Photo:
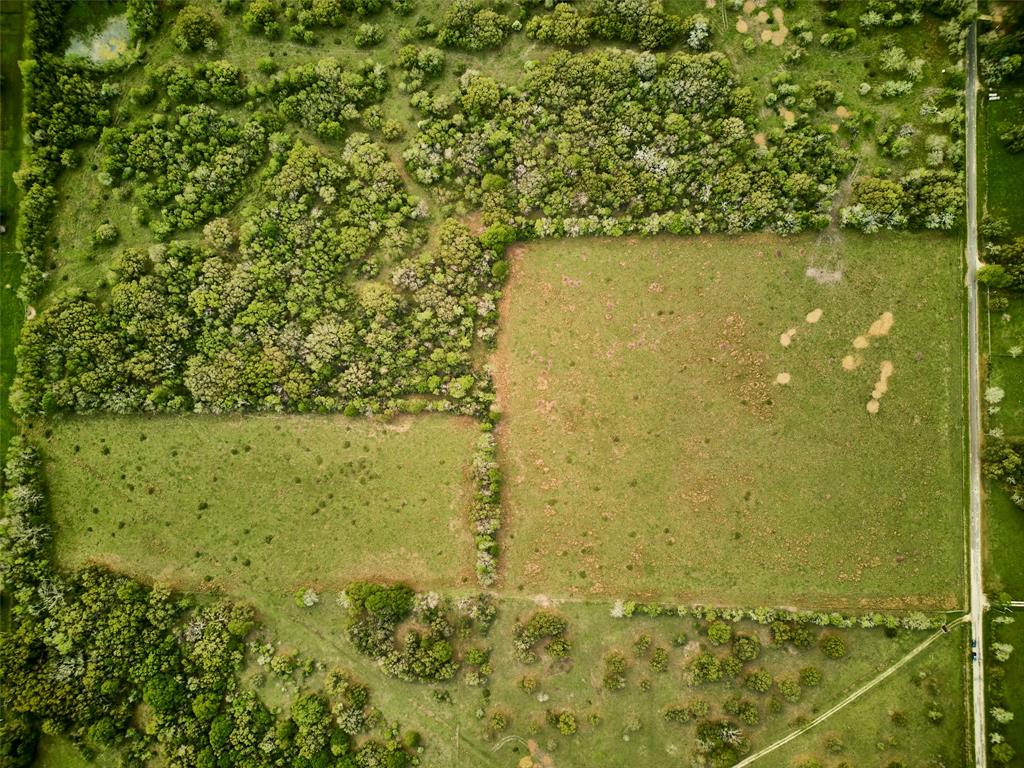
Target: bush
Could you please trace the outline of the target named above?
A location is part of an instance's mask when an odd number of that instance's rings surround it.
[[[383,41],[385,36],[382,28],[378,25],[374,24],[365,23],[360,25],[355,34],[355,45],[360,48],[372,47]]]
[[[119,239],[119,233],[116,227],[109,222],[103,222],[94,230],[90,238],[91,245],[95,248],[112,245]]]
[[[728,643],[732,635],[731,627],[727,623],[720,621],[716,621],[709,625],[708,630],[708,636],[709,640],[713,645],[718,646]]]
[[[621,651],[613,650],[605,655],[604,662],[603,685],[605,689],[612,691],[623,690],[626,686],[626,677],[627,663],[625,655]]]
[[[842,638],[836,635],[824,635],[819,644],[822,651],[828,658],[838,659],[846,656],[846,648],[845,643]]]

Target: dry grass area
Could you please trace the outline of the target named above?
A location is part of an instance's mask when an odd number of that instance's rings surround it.
[[[840,244],[822,245],[814,237],[668,238],[538,243],[514,252],[496,367],[504,418],[501,429],[508,513],[503,545],[506,589],[561,595],[659,597],[720,603],[828,606],[953,607],[962,599],[962,495],[959,264],[955,239],[920,235],[846,237]]]

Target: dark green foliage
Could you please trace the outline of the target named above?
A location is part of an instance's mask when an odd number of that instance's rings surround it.
[[[496,322],[490,254],[456,221],[442,223],[435,250],[400,261],[389,285],[375,280],[354,288],[355,272],[373,277],[380,265],[367,254],[394,258],[416,241],[404,225],[415,212],[383,150],[358,134],[346,142],[343,165],[300,143],[274,156],[262,200],[247,213],[238,253],[215,253],[192,244],[177,243],[122,258],[119,279],[107,304],[76,293],[62,298],[26,326],[17,400],[24,412],[60,409],[113,411],[202,409],[216,411],[246,409],[365,412],[371,408],[394,409],[396,398],[407,393],[442,395],[464,412],[475,412],[491,398],[475,376],[469,347]],[[168,201],[164,216],[176,223],[219,213],[224,201],[181,194]],[[162,129],[152,129],[153,143],[114,132],[109,140],[118,157],[168,162],[155,152]],[[493,487],[484,490],[478,521],[481,535],[492,535],[496,525]],[[190,175],[181,167],[158,187],[143,186],[151,201],[165,200],[175,182],[184,186]],[[232,169],[255,151],[252,144],[222,149]],[[235,136],[207,106],[186,108]],[[253,132],[258,144],[263,131],[257,122],[242,128]]]
[[[604,670],[602,679],[602,683],[605,689],[612,691],[623,690],[626,686],[626,677],[627,663],[625,655],[620,651],[614,650],[607,653],[604,657]]]
[[[1017,506],[1024,509],[1024,447],[1019,443],[993,438],[986,441],[983,453],[983,467],[986,475],[989,479],[1002,483],[1010,493],[1012,499]],[[1017,239],[1024,245],[1024,238]],[[1024,288],[1023,282],[1020,288]]]
[[[130,36],[132,40],[144,40],[149,38],[159,29],[161,22],[161,16],[160,7],[157,0],[127,0],[126,18]]]
[[[558,659],[568,655],[569,645],[565,636],[569,624],[564,617],[548,611],[537,611],[525,622],[517,621],[513,630],[513,650],[516,657],[523,664],[534,664],[539,658],[536,652],[536,645],[545,639],[549,639],[545,649]]]
[[[175,45],[183,51],[197,51],[203,48],[212,49],[216,46],[217,27],[214,17],[209,11],[196,5],[188,4],[179,11],[174,23],[172,34],[172,39]]]
[[[726,622],[720,621],[715,621],[710,624],[707,630],[708,638],[712,645],[719,646],[729,642],[732,635],[731,627]]]
[[[575,6],[564,2],[556,5],[552,13],[536,16],[529,21],[525,29],[527,36],[541,42],[554,44],[567,48],[583,47],[589,44],[591,37],[592,18],[579,13]]]
[[[899,180],[868,176],[858,179],[854,185],[854,205],[842,208],[841,213],[842,225],[853,227],[872,234],[882,229],[900,229],[904,228],[949,230],[959,223],[964,201],[961,175],[953,171],[916,168]]]
[[[761,649],[761,645],[759,640],[754,635],[737,635],[733,640],[732,646],[734,655],[742,662],[747,662],[755,660],[760,655]]]
[[[824,654],[829,658],[838,659],[846,655],[846,648],[845,643],[842,638],[837,635],[825,635],[820,640],[819,645]]]
[[[486,596],[464,602],[456,609],[449,600],[426,596],[416,599],[412,590],[403,585],[387,586],[355,581],[346,588],[345,596],[348,604],[347,636],[360,652],[379,660],[385,672],[405,681],[416,682],[437,682],[453,679],[461,664],[456,658],[454,641],[457,627],[459,637],[467,638],[475,632],[485,635],[494,617],[493,607]]]
[[[431,185],[446,184],[472,204],[482,204],[487,220],[513,224],[526,237],[639,232],[739,231],[766,227],[788,233],[824,224],[837,178],[848,166],[848,159],[830,135],[805,126],[789,128],[766,153],[754,151],[750,92],[737,86],[727,59],[719,54],[655,56],[610,50],[580,55],[557,53],[529,72],[521,90],[499,84],[496,103],[490,79],[466,76],[461,80],[464,112],[454,118],[434,117],[425,121],[405,157],[420,182]],[[504,176],[505,186],[491,183],[483,190],[484,176]],[[485,101],[474,91],[487,82]]]
[[[344,135],[346,124],[358,119],[362,108],[380,101],[387,89],[387,79],[383,67],[369,63],[355,71],[344,69],[338,60],[327,58],[314,63],[293,68],[273,76],[263,89],[284,118],[316,132],[320,137],[338,139]]]
[[[131,180],[134,184],[134,196],[142,205],[161,212],[161,219],[151,222],[150,226],[157,238],[165,238],[176,230],[194,228],[211,218],[225,213],[242,194],[241,183],[263,158],[267,140],[267,129],[256,118],[241,123],[205,105],[182,106],[174,116],[157,116],[139,119],[126,126],[107,129],[103,134],[104,158],[103,169],[116,185]]]
[[[703,651],[692,659],[686,669],[687,680],[693,686],[720,681],[723,676],[722,664],[716,656],[709,652]]]
[[[499,46],[511,30],[512,21],[480,0],[453,0],[446,10],[437,33],[437,41],[440,46],[451,48],[459,48],[471,51],[478,51]]]
[[[697,698],[686,703],[668,705],[662,711],[663,716],[668,722],[679,723],[687,723],[707,716],[710,710],[709,704],[705,701]]]

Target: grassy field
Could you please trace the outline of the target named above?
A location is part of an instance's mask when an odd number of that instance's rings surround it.
[[[767,237],[577,241],[537,243],[514,254],[497,363],[509,521],[505,525],[506,589],[556,594],[669,596],[713,603],[953,607],[961,600],[963,548],[959,250],[956,239],[921,235],[847,236],[836,246],[807,237],[782,239]],[[894,366],[876,415],[867,409],[887,361]],[[870,336],[869,329],[889,312],[894,320],[888,335]],[[842,278],[827,284],[805,276],[808,268],[830,272]],[[855,350],[858,336],[870,346]]]
[[[429,687],[395,683],[341,640],[345,618],[335,607],[323,604],[309,611],[283,601],[264,612],[270,630],[303,656],[348,668],[372,687],[374,704],[388,717],[397,717],[404,726],[421,731],[428,746],[423,765],[449,768],[510,768],[529,753],[527,742],[533,741],[535,758],[548,754],[560,768],[602,765],[645,765],[656,768],[680,765],[693,747],[694,727],[666,722],[660,711],[665,705],[702,697],[710,703],[713,716],[721,716],[721,701],[743,689],[731,682],[692,687],[683,681],[682,666],[695,648],[673,646],[673,638],[683,632],[691,644],[703,640],[691,619],[659,618],[611,619],[607,604],[583,602],[558,605],[556,609],[570,620],[571,661],[565,664],[548,662],[524,667],[512,657],[509,640],[515,619],[527,617],[538,607],[533,603],[512,598],[502,601],[498,620],[487,638],[495,673],[488,684],[489,698],[480,689],[461,684],[449,688],[453,704],[436,703]],[[763,720],[757,728],[745,728],[755,749],[783,736],[797,723],[818,713],[898,659],[925,636],[918,633],[902,633],[893,640],[881,631],[845,631],[848,654],[841,662],[827,660],[817,648],[801,652],[769,647],[765,628],[743,623],[736,630],[760,635],[765,645],[762,655],[751,667],[764,667],[777,676],[794,676],[802,666],[816,665],[824,674],[820,688],[805,688],[799,704],[785,704],[776,715],[768,711],[772,695],[744,694],[758,705]],[[602,687],[603,657],[611,649],[621,650],[629,660],[626,689],[610,693]],[[646,659],[634,659],[632,643],[642,633],[669,652],[669,672],[654,673]],[[564,737],[543,722],[547,710],[571,709],[578,718],[579,734]],[[476,711],[504,711],[510,720],[507,730],[490,738]],[[290,693],[271,681],[263,691],[270,703],[284,703]],[[517,684],[524,674],[536,675],[540,683],[534,695],[524,693]],[[652,683],[649,692],[640,688],[644,677]],[[950,720],[960,716],[951,709]]]
[[[1024,299],[1008,293],[986,295],[986,312],[983,316],[982,347],[986,352],[985,387],[1001,387],[1005,394],[997,409],[986,414],[986,430],[1001,429],[1005,436],[1018,439],[1024,438],[1024,360],[1019,349],[1024,346]],[[997,484],[989,483],[986,492],[987,555],[986,576],[988,590],[995,592],[1007,591],[1019,600],[1024,594],[1024,561],[1020,556],[1020,542],[1024,540],[1024,512],[1015,506],[1006,491]],[[999,302],[1004,299],[1008,302],[1005,307]]]
[[[403,578],[423,588],[455,586],[472,579],[473,549],[466,512],[471,494],[467,475],[477,431],[469,420],[435,417],[399,420],[390,424],[338,417],[251,417],[77,418],[56,421],[39,430],[55,520],[57,560],[68,566],[97,561],[150,580],[159,579],[186,589],[215,585],[243,597],[288,593],[305,586],[336,590],[354,578]]]
[[[825,722],[758,762],[766,768],[790,768],[806,759],[815,759],[826,765],[835,765],[843,761],[855,766],[932,765],[960,766],[973,764],[965,737],[965,723],[957,708],[964,699],[963,647],[966,640],[966,629],[940,639],[906,667]],[[932,723],[926,715],[933,706],[945,714],[939,723]]]
[[[0,49],[0,71],[3,81],[0,97],[0,218],[5,231],[0,236],[0,456],[5,456],[8,442],[14,430],[8,399],[9,388],[15,373],[14,352],[26,308],[16,295],[22,268],[21,254],[16,250],[17,209],[19,196],[12,176],[20,164],[22,145],[22,84],[18,61],[21,57],[25,7],[23,2],[6,2],[0,8],[0,36],[4,42]]]
[[[989,215],[1006,217],[1016,232],[1024,232],[1024,206],[1020,206],[1020,180],[1024,170],[1024,154],[1010,154],[998,138],[1001,124],[1012,121],[1014,115],[1024,112],[1024,87],[999,87],[1000,101],[991,102],[982,97],[985,131],[981,134],[982,142],[980,148],[985,169],[986,209]]]

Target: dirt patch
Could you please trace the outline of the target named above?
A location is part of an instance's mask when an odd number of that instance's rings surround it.
[[[792,343],[794,337],[796,333],[796,328],[791,328],[779,336],[779,340],[780,344],[784,347],[789,347]]]
[[[764,24],[767,23],[770,17],[768,13],[762,10],[755,15],[755,21],[760,24]]]
[[[791,377],[790,373],[786,372],[780,372],[776,377],[775,382],[779,385],[787,385],[791,382]]]
[[[805,322],[810,324],[814,324],[818,322],[821,318],[823,314],[823,310],[819,308],[815,308],[815,309],[808,313],[805,318]]]
[[[886,393],[888,389],[888,380],[894,371],[894,367],[892,361],[882,361],[880,368],[880,374],[878,379],[872,392],[872,398],[879,401]]]
[[[773,19],[778,27],[778,29],[772,32],[770,40],[773,46],[777,47],[782,45],[788,35],[789,31],[784,22],[784,13],[781,8],[775,7],[772,12]]]
[[[812,267],[808,267],[805,272],[805,275],[819,284],[833,284],[842,281],[843,274],[841,270],[829,270]]]
[[[783,106],[780,106],[778,110],[779,115],[783,118],[785,122],[790,123],[795,122],[795,113]],[[772,34],[766,30],[767,34]],[[766,33],[762,33],[762,36]]]
[[[839,129],[839,125],[835,123],[831,123],[833,124],[830,124],[830,130],[833,134],[837,133]]]
[[[848,119],[852,114],[848,108],[842,105],[841,105],[836,108],[835,112],[838,117],[842,119]]]
[[[761,31],[760,36],[762,43],[767,43],[771,42],[772,38],[772,32],[766,29]]]
[[[743,7],[743,12],[748,15],[757,7],[755,0],[745,0]]]
[[[862,335],[857,337],[853,340],[852,345],[855,349],[862,350],[867,348],[870,343],[869,339],[865,336]]]
[[[749,27],[746,21],[742,18],[738,18],[736,22],[735,28],[738,33],[745,34],[748,32]]]
[[[27,321],[31,321],[35,319],[37,315],[37,309],[33,306],[29,305],[26,310],[25,318]]]
[[[716,0],[706,0],[705,6],[709,9],[713,9],[715,8],[717,4]]]
[[[871,414],[878,414],[880,405],[879,401],[872,399],[867,403],[866,407],[867,411]]]
[[[762,147],[766,146],[767,142],[767,138],[765,133],[759,132],[754,135],[754,141],[756,145]]]
[[[862,362],[860,356],[848,355],[842,359],[842,366],[844,370],[849,371],[855,370]]]
[[[867,334],[873,337],[887,336],[894,322],[894,317],[892,313],[887,311],[882,314],[879,319],[874,322],[870,327]]]

